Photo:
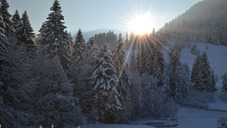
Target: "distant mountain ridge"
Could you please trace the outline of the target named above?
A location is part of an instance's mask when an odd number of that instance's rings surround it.
[[[85,42],[88,42],[90,38],[94,36],[95,34],[106,33],[110,31],[114,31],[113,32],[118,35],[121,33],[124,37],[125,35],[127,33],[116,29],[98,29],[94,30],[85,32],[84,33],[82,29],[84,40],[85,38]],[[73,40],[75,40],[77,33],[73,36]]]
[[[165,35],[170,39],[174,38],[183,39],[187,41],[200,41],[208,43],[216,44],[221,45],[227,45],[227,0],[204,0],[194,5],[187,11],[170,22],[165,25],[159,32]]]

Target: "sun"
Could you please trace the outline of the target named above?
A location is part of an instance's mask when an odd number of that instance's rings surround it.
[[[134,16],[130,21],[129,20],[128,27],[129,31],[134,32],[134,33],[142,35],[143,34],[147,33],[151,33],[153,28],[154,28],[151,16],[149,15],[151,14],[146,13],[148,14],[140,15],[142,14]]]

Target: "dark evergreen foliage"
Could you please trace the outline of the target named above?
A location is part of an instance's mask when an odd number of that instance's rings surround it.
[[[222,90],[223,92],[227,92],[227,74],[225,73],[223,77],[223,78],[222,85],[223,83]]]
[[[40,43],[42,47],[42,51],[44,54],[48,54],[51,58],[55,57],[57,55],[59,56],[61,63],[66,72],[69,73],[70,65],[69,66],[70,60],[70,56],[69,52],[70,50],[69,45],[67,32],[66,34],[65,30],[66,26],[64,26],[64,21],[63,23],[64,17],[61,13],[63,13],[62,12],[60,4],[58,0],[55,0],[52,7],[50,9],[52,12],[48,15],[47,20],[42,26],[42,27],[40,30],[41,36],[42,36],[39,42]]]
[[[34,31],[32,27],[31,26],[30,22],[28,18],[27,12],[25,11],[22,16],[21,23],[21,25],[20,23],[18,27],[17,25],[16,34],[17,40],[25,45],[27,49],[35,49],[35,45],[34,41],[35,35],[33,32]]]
[[[4,34],[8,37],[12,36],[14,32],[13,24],[11,20],[11,15],[8,11],[9,5],[7,1],[8,0],[1,0],[1,5],[0,10],[2,14],[3,22],[4,22],[6,27],[5,28],[5,32]]]
[[[21,23],[22,23],[21,20],[18,10],[17,9],[14,15],[13,14],[12,20],[15,31],[16,31]]]

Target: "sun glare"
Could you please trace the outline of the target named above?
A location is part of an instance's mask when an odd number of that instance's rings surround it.
[[[137,34],[143,34],[152,32],[152,30],[154,27],[153,25],[151,16],[149,14],[145,14],[143,15],[138,15],[133,18],[129,21],[128,26],[129,31],[133,32]]]

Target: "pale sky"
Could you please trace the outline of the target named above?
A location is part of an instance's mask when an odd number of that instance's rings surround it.
[[[149,13],[152,17],[152,24],[156,30],[162,27],[166,23],[170,21],[187,10],[193,5],[198,2],[203,0],[59,0],[62,8],[62,13],[65,18],[64,21],[68,31],[73,33],[77,31],[80,27],[83,32],[89,31],[97,29],[117,29],[123,31],[128,31],[128,22],[137,14],[142,14]],[[14,14],[16,9],[20,10],[19,11],[20,15],[26,10],[27,10],[31,24],[37,35],[38,31],[50,12],[50,8],[53,4],[53,0],[8,0],[10,6],[9,11],[12,15]]]

